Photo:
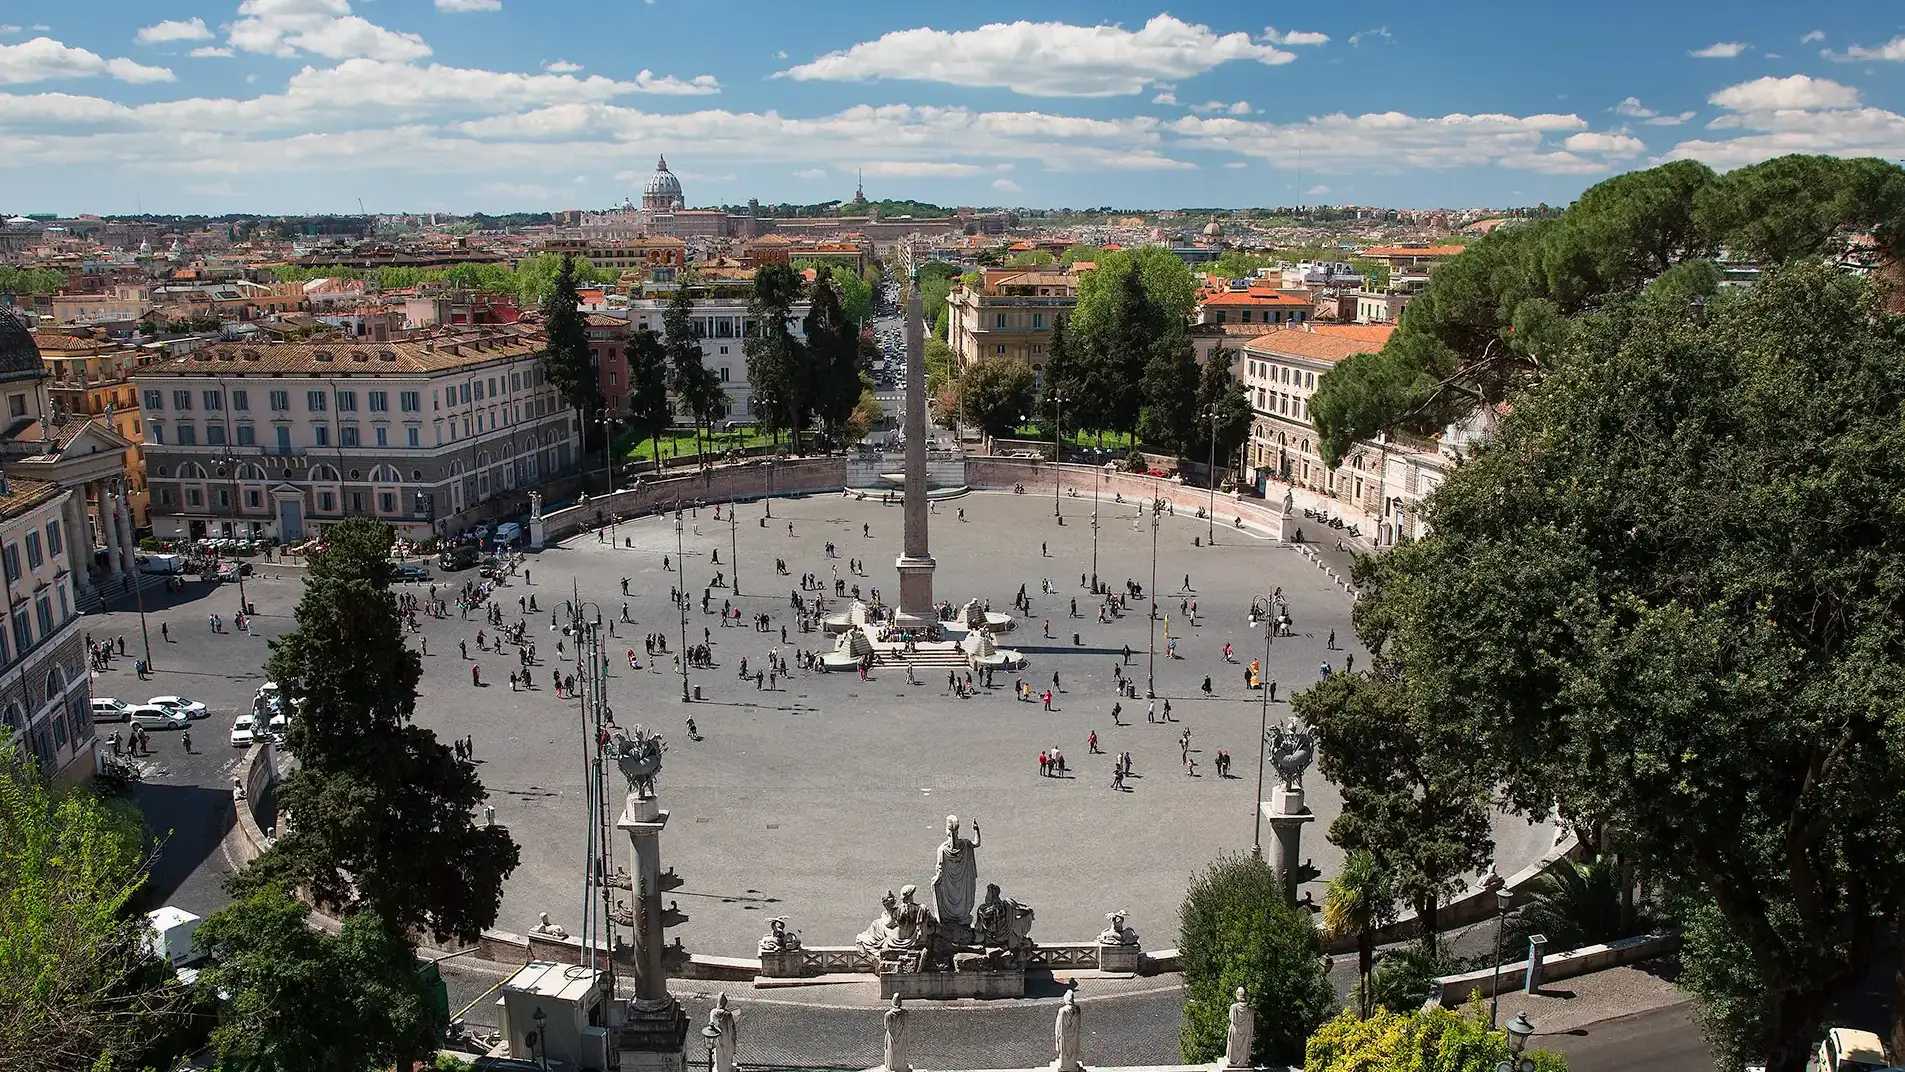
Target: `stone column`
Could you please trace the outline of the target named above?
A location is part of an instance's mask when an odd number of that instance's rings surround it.
[[[669,817],[654,798],[638,798],[634,792],[628,793],[617,827],[627,833],[631,846],[629,870],[634,901],[636,989],[617,1034],[623,1072],[686,1072],[687,1014],[667,991],[663,962],[663,922],[659,839]]]
[[[900,596],[896,622],[901,625],[921,625],[934,622],[932,579],[935,563],[928,549],[927,442],[924,355],[924,325],[916,268],[908,292],[905,320],[908,384],[905,409],[904,517],[903,552],[895,564],[900,575]]]
[[[117,528],[123,564],[127,574],[136,584],[138,569],[136,555],[136,540],[133,517],[131,513],[129,485],[123,478],[118,483],[119,496],[116,512]]]
[[[1301,832],[1304,824],[1314,821],[1316,817],[1306,806],[1302,787],[1280,786],[1273,790],[1271,800],[1260,804],[1265,819],[1272,824],[1276,847],[1272,863],[1283,885],[1287,903],[1294,906],[1298,903],[1297,888],[1301,865]]]
[[[97,591],[92,576],[93,560],[91,537],[86,521],[84,486],[70,489],[60,517],[63,537],[76,588],[76,596],[85,599]]]
[[[92,486],[98,520],[98,535],[100,542],[107,550],[109,575],[119,576],[124,573],[120,547],[113,526],[112,504],[104,482],[93,482]]]

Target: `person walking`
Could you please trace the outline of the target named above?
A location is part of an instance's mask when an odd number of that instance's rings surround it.
[[[480,687],[480,671],[478,665],[473,662],[470,667],[472,682],[473,687]]]
[[[1101,754],[1098,744],[1098,736],[1093,728],[1088,735],[1088,754]]]
[[[1202,681],[1202,691],[1206,697],[1210,697],[1213,692],[1212,678],[1207,674]]]
[[[1045,751],[1041,751],[1038,756],[1039,773],[1041,777],[1049,777],[1049,759],[1048,755]]]
[[[1147,701],[1147,724],[1156,724],[1156,702],[1154,698]]]
[[[183,751],[189,754],[192,752],[191,734],[189,728],[186,728],[181,731],[181,744]]]
[[[1050,690],[1046,690],[1043,694],[1043,709],[1048,712],[1052,711],[1052,694]]]
[[[1123,724],[1120,719],[1121,711],[1121,702],[1114,702],[1111,713],[1115,726],[1122,726]]]

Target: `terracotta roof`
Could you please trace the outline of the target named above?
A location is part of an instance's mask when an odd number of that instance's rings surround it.
[[[1386,343],[1396,326],[1387,324],[1336,324],[1312,321],[1309,326],[1313,332],[1366,342],[1378,348]]]
[[[1367,247],[1360,255],[1366,257],[1401,257],[1418,256],[1441,257],[1455,256],[1465,251],[1466,247],[1459,245],[1429,245],[1417,246],[1405,244],[1401,245],[1383,245]]]
[[[1073,273],[1089,270],[1095,270],[1097,266],[1095,261],[1081,261],[1073,261],[1069,268]]]
[[[1331,364],[1356,354],[1373,352],[1381,348],[1379,343],[1327,333],[1319,333],[1300,328],[1285,328],[1257,336],[1243,346],[1251,354],[1305,359]]]
[[[11,518],[50,499],[61,491],[60,485],[55,482],[8,476],[5,481],[5,491],[0,493],[0,518]]]
[[[547,344],[543,332],[526,324],[445,331],[381,344],[360,340],[331,340],[290,343],[256,342],[202,347],[189,353],[136,370],[135,377],[267,374],[273,373],[379,375],[411,375],[426,374],[503,359],[537,356]]]
[[[1225,291],[1205,294],[1201,297],[1200,304],[1208,306],[1277,307],[1310,307],[1313,303],[1307,298],[1300,298],[1271,291],[1252,290],[1244,292]]]

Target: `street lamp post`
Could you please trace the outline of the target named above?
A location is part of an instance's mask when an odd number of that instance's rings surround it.
[[[144,663],[149,673],[153,668],[147,623],[143,602],[141,578],[136,562],[132,571],[132,583],[141,626],[141,637],[144,650]],[[114,502],[123,504],[130,517],[130,504],[129,497],[118,491],[112,491],[107,493]]]
[[[1062,404],[1067,400],[1055,391],[1052,396],[1054,412],[1054,518],[1060,517],[1060,486],[1062,454],[1060,435],[1060,428],[1062,420]]]
[[[1527,1043],[1536,1030],[1533,1024],[1522,1011],[1503,1028],[1507,1034],[1510,1055],[1509,1059],[1498,1063],[1496,1067],[1498,1072],[1534,1072],[1535,1062],[1523,1053]]]
[[[1219,407],[1214,404],[1204,412],[1211,428],[1209,463],[1207,474],[1209,486],[1210,503],[1207,516],[1207,545],[1214,546],[1215,493],[1217,486],[1215,464],[1216,421]]]
[[[772,493],[773,458],[769,457],[763,460],[765,490],[764,500],[765,508],[765,517],[772,519],[771,507]]]
[[[611,451],[614,429],[619,422],[610,409],[605,406],[598,421],[603,429],[603,452],[605,472],[605,494],[615,491],[611,458]]]
[[[1265,776],[1267,725],[1269,691],[1263,680],[1263,674],[1267,670],[1275,628],[1274,600],[1270,602],[1264,611],[1258,611],[1258,603],[1266,598],[1260,594],[1253,598],[1249,619],[1250,629],[1262,625],[1265,631],[1264,657],[1259,666],[1257,686],[1260,690],[1260,731],[1258,744],[1259,766],[1256,797],[1257,802],[1253,840],[1253,853],[1261,859],[1262,790]]]
[[[235,458],[227,447],[227,456],[216,464],[221,476],[229,476],[231,500],[231,507],[233,512],[232,533],[234,539],[238,538],[238,519],[241,512],[239,504],[239,490],[236,472]],[[249,606],[244,579],[243,567],[235,564],[235,570],[238,580],[240,596],[240,611],[249,615]]]
[[[1095,595],[1098,591],[1098,576],[1097,571],[1098,549],[1099,512],[1100,498],[1099,487],[1102,476],[1102,466],[1094,462],[1093,468],[1094,476],[1094,491],[1093,510],[1091,518],[1092,546],[1091,590]]]
[[[729,516],[731,536],[731,559],[730,566],[733,573],[733,578],[731,588],[733,595],[740,596],[738,570],[738,513],[735,503],[729,503]]]
[[[1497,926],[1495,937],[1494,975],[1492,989],[1490,1011],[1490,1025],[1492,1030],[1497,1024],[1500,994],[1501,954],[1505,917],[1513,897],[1513,892],[1508,890],[1498,875],[1494,875],[1498,912]]]
[[[680,582],[676,586],[680,617],[680,650],[676,659],[681,670],[682,686],[682,702],[687,703],[691,702],[688,673],[688,657],[686,635],[688,594],[685,585],[685,562],[683,558],[683,524],[679,508],[677,509],[674,529],[677,539],[676,571]]]
[[[1154,497],[1152,505],[1152,542],[1149,623],[1149,637],[1147,659],[1147,699],[1155,697],[1155,649],[1157,614],[1157,563],[1158,531],[1161,521],[1163,502],[1162,497]]]
[[[536,1041],[531,1043],[532,1051],[536,1053],[540,1067],[546,1072],[548,1068],[547,1041],[546,1033],[547,1015],[539,1005],[532,1016],[532,1020],[536,1026],[534,1033]]]

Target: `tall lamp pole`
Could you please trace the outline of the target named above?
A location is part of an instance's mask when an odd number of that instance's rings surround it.
[[[144,663],[149,673],[153,668],[147,621],[143,602],[141,577],[135,560],[132,572],[132,583],[141,626],[141,636],[144,649]],[[123,503],[130,517],[130,504],[129,495],[116,491],[110,491],[108,496],[116,502]]]
[[[1268,705],[1269,691],[1262,677],[1267,670],[1275,628],[1274,601],[1269,602],[1267,610],[1258,610],[1259,603],[1267,598],[1261,594],[1253,598],[1249,615],[1249,627],[1254,629],[1260,625],[1264,627],[1265,639],[1263,662],[1259,664],[1257,686],[1261,692],[1260,705],[1259,766],[1256,796],[1257,800],[1253,846],[1253,854],[1261,859],[1262,792],[1265,773]]]
[[[1054,517],[1060,517],[1060,487],[1062,452],[1060,437],[1060,427],[1062,420],[1062,404],[1067,400],[1054,390],[1052,397],[1054,412]]]
[[[1153,497],[1151,523],[1153,539],[1152,543],[1149,623],[1149,637],[1147,659],[1147,698],[1155,697],[1155,649],[1157,614],[1157,559],[1158,533],[1164,503],[1161,497]]]
[[[605,472],[605,494],[611,493],[615,490],[611,457],[611,448],[615,426],[620,422],[606,405],[598,422],[603,427],[603,452]]]
[[[1099,487],[1102,476],[1102,465],[1094,463],[1093,467],[1094,477],[1094,491],[1093,510],[1091,518],[1092,544],[1091,589],[1094,594],[1098,591],[1098,577],[1097,572],[1098,550],[1099,512],[1100,498]]]
[[[1513,892],[1507,888],[1505,883],[1497,873],[1491,876],[1495,887],[1495,894],[1498,910],[1497,928],[1495,936],[1494,977],[1492,987],[1490,1011],[1490,1026],[1493,1030],[1497,1025],[1500,991],[1501,962],[1502,958],[1501,949],[1506,914],[1513,898]]]
[[[729,502],[729,516],[731,536],[731,561],[730,566],[733,572],[733,577],[731,589],[734,596],[742,595],[739,590],[738,565],[738,514],[735,503]]]
[[[1215,465],[1215,452],[1218,406],[1214,404],[1205,411],[1205,416],[1210,425],[1210,451],[1207,478],[1209,485],[1210,503],[1207,514],[1207,545],[1214,546],[1215,542],[1214,535],[1215,495],[1217,484]]]
[[[216,464],[221,476],[229,476],[232,512],[235,519],[240,516],[239,491],[236,470],[235,458],[228,446],[226,457]],[[235,565],[235,570],[238,580],[242,612],[249,613],[249,608],[242,565]],[[233,539],[238,537],[238,520],[233,520],[232,525]]]
[[[772,484],[773,468],[774,463],[772,457],[763,459],[765,490],[764,500],[765,506],[765,516],[771,519]]]
[[[685,563],[683,559],[683,524],[679,507],[677,509],[674,529],[677,539],[677,575],[681,582],[676,585],[680,616],[680,649],[678,657],[682,681],[682,702],[691,703],[688,674],[688,657],[686,635],[688,593],[685,586]]]

